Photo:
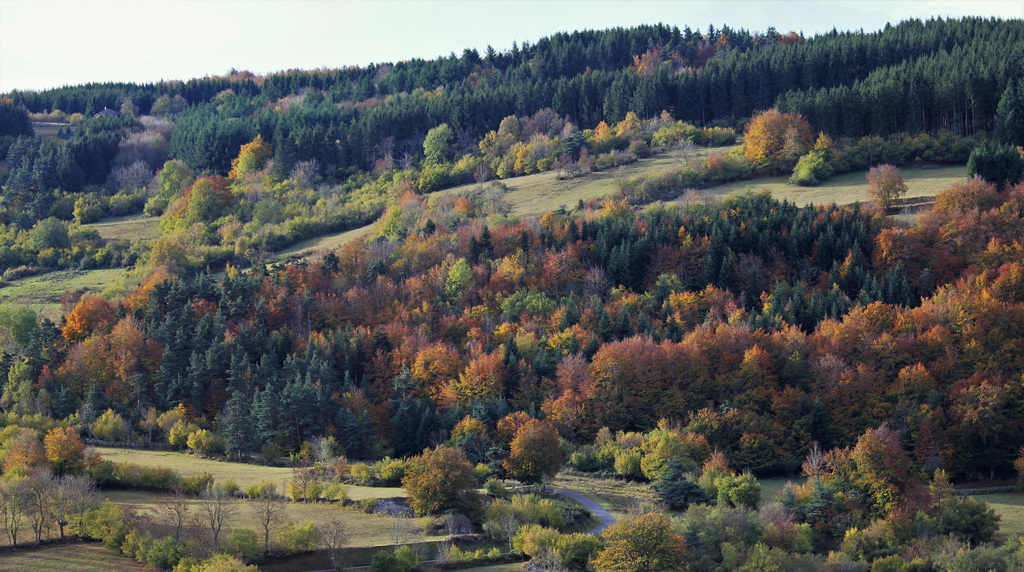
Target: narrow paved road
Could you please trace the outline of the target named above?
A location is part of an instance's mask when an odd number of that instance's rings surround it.
[[[600,526],[588,532],[590,535],[598,535],[605,529],[616,522],[616,519],[603,507],[595,501],[580,494],[562,489],[552,488],[553,492],[566,496],[582,504],[596,516],[600,518],[602,522]]]

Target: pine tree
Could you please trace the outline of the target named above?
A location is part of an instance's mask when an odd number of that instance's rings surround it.
[[[225,439],[227,447],[227,454],[241,459],[250,452],[253,442],[252,412],[244,393],[236,390],[229,399],[221,416],[221,432]]]

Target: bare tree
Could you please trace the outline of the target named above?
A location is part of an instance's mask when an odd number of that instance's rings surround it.
[[[83,533],[85,515],[87,511],[97,507],[101,504],[100,496],[94,482],[89,476],[64,477],[63,483],[67,490],[68,501],[67,514],[69,523],[79,534]]]
[[[478,185],[482,185],[490,179],[491,174],[490,169],[486,163],[481,162],[474,171],[474,179]]]
[[[315,461],[322,466],[326,466],[329,460],[333,459],[336,442],[333,437],[320,436],[314,439],[311,445]]]
[[[396,548],[402,545],[413,544],[418,543],[423,534],[423,530],[414,522],[408,519],[400,518],[395,518],[393,522],[392,537],[393,544]]]
[[[21,479],[1,479],[0,484],[0,519],[12,545],[17,544],[17,537],[25,515],[26,509],[25,481]]]
[[[279,499],[276,493],[276,486],[269,482],[265,485],[259,487],[256,494],[250,500],[250,507],[264,531],[264,553],[269,552],[269,535],[271,528],[283,515],[284,505]]]
[[[334,519],[322,524],[318,528],[320,533],[321,541],[328,552],[335,570],[341,570],[344,564],[343,555],[343,550],[348,540],[348,535],[344,523],[339,519]]]
[[[448,535],[448,540],[452,539],[455,534],[463,534],[470,530],[472,525],[468,518],[460,514],[454,513],[444,514],[443,521],[445,531]]]
[[[48,468],[37,468],[32,470],[28,477],[24,491],[26,511],[29,521],[38,543],[42,541],[43,530],[47,527],[50,516],[50,501],[56,487],[53,475]]]
[[[802,465],[802,475],[809,477],[814,477],[823,475],[826,469],[825,462],[825,454],[819,447],[818,443],[814,442],[812,447]]]
[[[50,499],[49,508],[50,515],[54,523],[59,527],[60,537],[61,539],[65,538],[65,528],[68,524],[72,515],[78,479],[83,478],[66,475],[55,480],[55,485]]]
[[[158,422],[159,415],[156,409],[152,406],[143,407],[141,414],[140,427],[147,432],[147,446],[152,446],[153,431],[159,427]]]
[[[696,152],[696,147],[691,139],[681,139],[677,145],[677,148],[680,152],[680,158],[681,156],[683,166],[688,166],[691,158],[695,156]]]
[[[189,521],[191,513],[190,501],[181,490],[176,489],[163,499],[157,503],[157,510],[161,513],[165,514],[167,519],[174,530],[174,537],[176,542],[180,542],[181,538],[181,533],[183,529]]]
[[[237,505],[234,499],[224,491],[223,485],[211,485],[200,496],[199,505],[202,518],[209,526],[213,536],[213,542],[215,546],[219,544],[219,535],[226,522],[233,516],[237,509]]]
[[[521,524],[514,514],[510,512],[503,515],[496,524],[501,533],[508,543],[510,552],[513,548],[513,540],[515,535],[521,526]]]

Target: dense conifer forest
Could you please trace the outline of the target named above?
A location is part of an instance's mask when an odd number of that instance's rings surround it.
[[[96,84],[5,94],[0,109],[3,191],[0,207],[0,265],[6,281],[59,268],[131,267],[134,285],[113,296],[69,297],[60,320],[41,318],[22,305],[0,305],[1,461],[9,476],[48,464],[28,443],[67,426],[93,438],[120,422],[121,438],[150,436],[181,449],[248,460],[302,459],[328,435],[335,455],[356,461],[407,464],[410,495],[434,458],[450,451],[487,475],[539,482],[560,468],[654,484],[666,508],[688,510],[675,525],[685,563],[696,571],[778,561],[783,569],[851,569],[887,561],[893,570],[952,570],[946,555],[1020,564],[1020,541],[988,546],[998,525],[982,503],[951,495],[948,484],[1024,478],[1024,25],[1020,20],[906,21],[877,32],[835,32],[812,37],[711,27],[705,32],[662,25],[559,34],[511,49],[343,69],[247,74],[145,85]],[[909,222],[887,215],[890,194],[873,203],[797,205],[749,191],[720,200],[649,204],[726,181],[791,172],[793,183],[816,185],[833,174],[888,165],[968,164],[973,177],[951,186]],[[693,144],[714,149],[665,176],[619,182],[618,193],[530,217],[513,214],[500,179],[549,171],[569,179]],[[370,237],[294,263],[270,263],[270,254],[300,240],[376,222]],[[140,213],[160,219],[155,241],[103,239],[88,224],[107,216]],[[744,496],[760,477],[801,475],[771,512]],[[414,505],[421,513],[456,509],[486,521],[479,504]],[[717,519],[745,519],[749,532],[731,538]],[[34,136],[33,120],[61,123],[57,136]],[[610,571],[614,534],[591,564]],[[88,463],[75,469],[106,483],[119,479]]]

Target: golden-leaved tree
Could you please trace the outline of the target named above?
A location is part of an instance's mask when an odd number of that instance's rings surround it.
[[[773,108],[753,117],[744,132],[744,155],[747,161],[755,170],[770,173],[787,172],[791,170],[801,156],[807,153],[814,143],[814,135],[810,125],[800,114],[783,113]]]

